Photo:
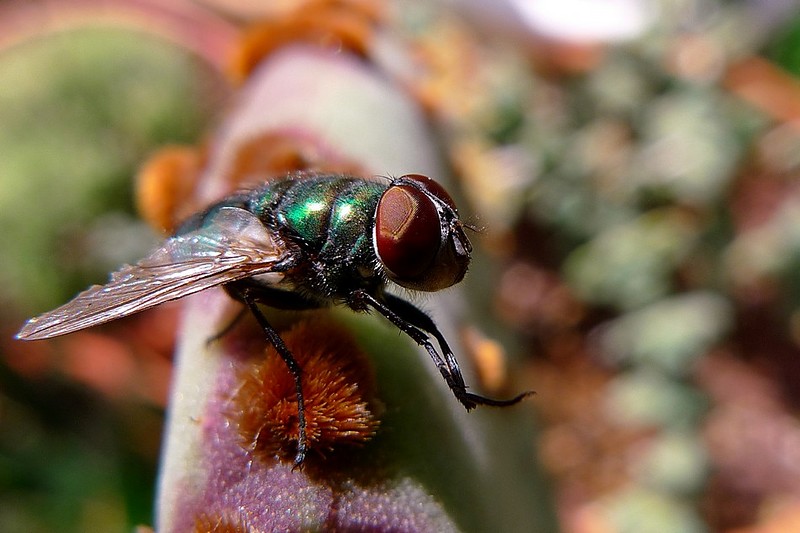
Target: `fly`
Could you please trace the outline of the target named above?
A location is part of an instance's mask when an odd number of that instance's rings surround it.
[[[17,339],[32,340],[51,338],[120,318],[219,285],[251,312],[293,376],[297,400],[299,432],[295,465],[301,464],[307,452],[306,425],[302,385],[302,369],[257,304],[282,309],[309,309],[341,304],[357,312],[374,309],[427,351],[455,397],[468,411],[478,405],[507,406],[519,402],[528,392],[503,401],[468,392],[455,355],[431,318],[420,309],[386,290],[390,281],[409,290],[434,292],[461,282],[470,262],[472,249],[451,197],[435,180],[415,173],[383,181],[341,175],[297,173],[269,182],[252,190],[233,194],[188,219],[162,246],[134,265],[127,265],[111,275],[108,284],[92,286],[59,308],[29,320],[17,334]],[[438,352],[430,337],[438,342]]]

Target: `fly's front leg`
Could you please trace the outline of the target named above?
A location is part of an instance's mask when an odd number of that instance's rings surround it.
[[[404,300],[388,294],[384,296],[385,302],[379,300],[363,290],[354,290],[350,296],[350,305],[356,309],[374,308],[419,345],[425,348],[436,365],[454,395],[467,410],[474,408],[478,405],[505,406],[516,404],[532,392],[525,392],[507,400],[500,400],[484,397],[467,391],[459,365],[452,351],[443,336],[429,316]],[[437,352],[428,335],[432,335],[437,340],[443,355]]]
[[[349,305],[355,310],[367,310],[371,307],[379,312],[420,346],[424,347],[435,364],[451,390],[459,401],[469,410],[476,407],[476,403],[467,398],[467,391],[456,363],[455,372],[448,363],[436,350],[426,333],[403,318],[367,292],[359,289],[350,293]]]
[[[466,386],[461,373],[458,361],[446,340],[433,321],[427,314],[408,302],[391,294],[386,293],[384,297],[387,307],[399,316],[425,332],[433,336],[437,341],[445,359],[446,366],[456,382],[458,386],[466,391]]]
[[[305,406],[302,388],[302,369],[278,333],[271,325],[257,304],[255,299],[248,288],[236,290],[229,286],[228,290],[233,291],[236,297],[245,304],[256,319],[270,342],[283,360],[294,380],[298,411],[298,435],[297,450],[294,462],[295,467],[300,466],[304,461],[307,451],[307,446]]]

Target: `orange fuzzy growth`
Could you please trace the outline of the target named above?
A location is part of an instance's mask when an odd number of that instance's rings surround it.
[[[330,451],[341,445],[360,445],[373,438],[379,424],[371,406],[375,386],[369,361],[348,334],[335,324],[318,320],[301,322],[281,336],[302,369],[303,389],[307,427],[306,432],[309,450],[320,452]],[[233,415],[242,441],[246,447],[260,455],[293,457],[298,439],[298,411],[293,378],[274,348],[270,347],[265,356],[251,363],[241,374],[241,383],[233,399]]]
[[[243,81],[262,60],[276,50],[290,43],[303,42],[324,47],[332,47],[338,50],[346,50],[365,57],[373,34],[375,24],[380,17],[380,9],[376,0],[315,0],[301,3],[294,11],[256,24],[245,32],[231,62],[231,74],[235,81]]]
[[[190,213],[192,206],[190,200],[199,177],[204,158],[194,147],[171,146],[160,149],[143,165],[136,179],[136,199],[138,209],[141,215],[150,225],[167,234],[172,233],[180,220]]]

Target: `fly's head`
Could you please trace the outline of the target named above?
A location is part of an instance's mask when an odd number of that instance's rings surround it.
[[[389,278],[399,285],[409,289],[424,291],[436,291],[452,286],[463,279],[470,261],[472,248],[460,222],[455,204],[443,187],[429,177],[417,174],[408,174],[394,180],[382,195],[376,208],[374,234],[374,249]]]

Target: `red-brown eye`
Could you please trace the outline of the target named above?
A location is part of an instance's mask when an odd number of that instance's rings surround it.
[[[422,191],[412,185],[391,185],[383,194],[378,204],[375,225],[375,246],[378,257],[395,280],[410,280],[418,278],[426,273],[437,256],[442,243],[441,226],[438,210],[434,202]]]
[[[449,194],[439,183],[427,176],[419,174],[408,174],[401,176],[398,181],[412,181],[416,183],[431,194],[441,200],[456,212],[457,210],[455,203]]]

